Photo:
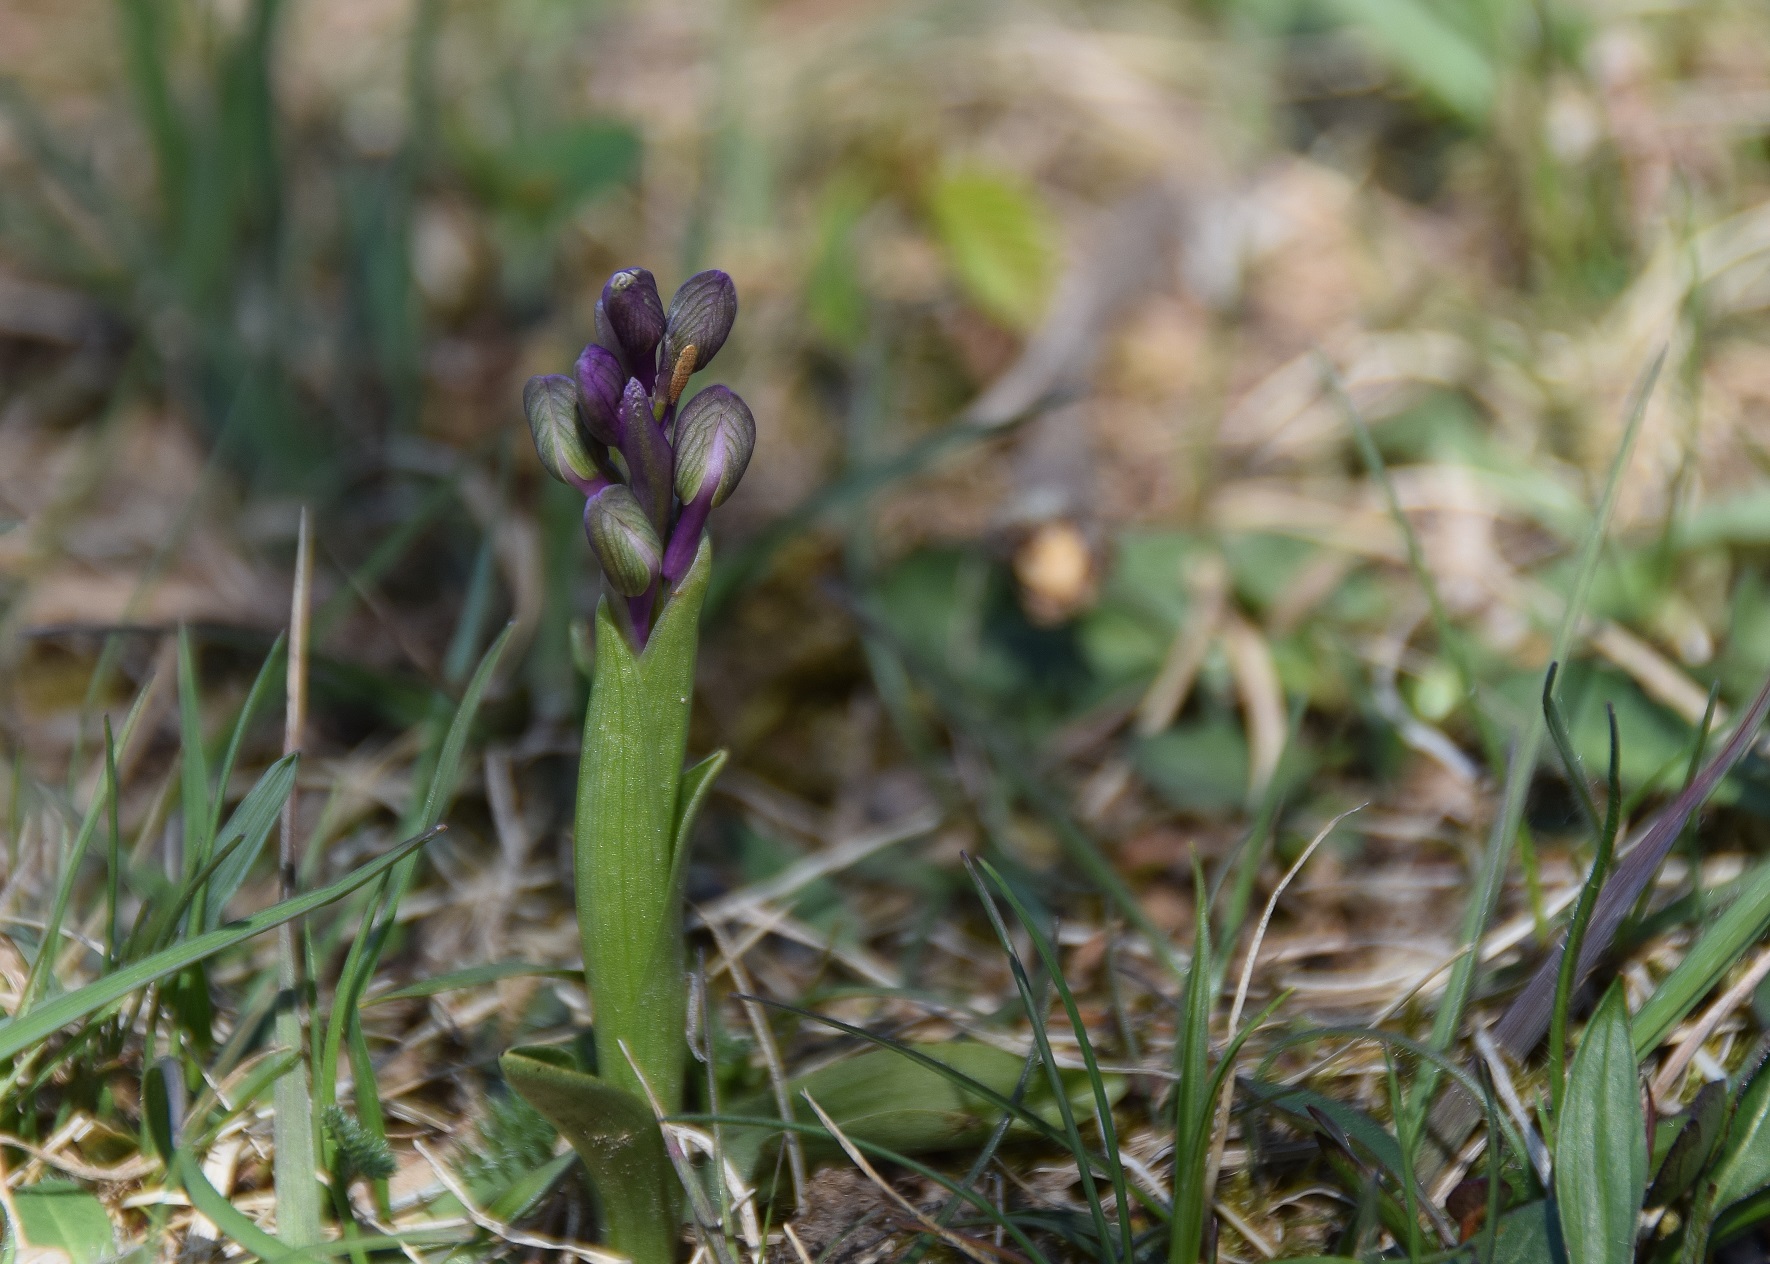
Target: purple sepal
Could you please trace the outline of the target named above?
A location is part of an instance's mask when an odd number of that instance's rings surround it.
[[[579,391],[586,427],[592,436],[609,446],[619,446],[622,439],[620,415],[624,383],[627,379],[615,354],[601,345],[590,343],[582,350],[574,366],[574,375]]]
[[[673,588],[691,568],[698,550],[701,538],[712,508],[712,496],[709,492],[683,505],[666,547],[661,570],[665,585]]]
[[[604,286],[601,302],[607,321],[623,352],[632,375],[638,379],[647,392],[654,387],[657,371],[655,351],[665,331],[666,318],[654,277],[647,269],[631,268],[615,272]]]
[[[628,467],[631,488],[661,537],[668,530],[674,479],[674,462],[672,450],[661,426],[653,417],[650,398],[637,379],[629,379],[623,394],[619,418],[623,438],[620,449]]]

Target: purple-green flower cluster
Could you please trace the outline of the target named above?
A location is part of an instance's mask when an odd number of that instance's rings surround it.
[[[570,375],[536,375],[524,387],[524,405],[540,459],[550,474],[585,494],[584,530],[611,588],[625,598],[636,641],[644,644],[661,592],[680,580],[692,564],[711,510],[725,501],[740,480],[755,445],[755,422],[743,400],[724,386],[709,386],[682,403],[687,380],[709,363],[726,341],[738,311],[734,283],[726,273],[712,269],[688,278],[664,307],[652,273],[633,267],[611,275],[595,308],[596,340],[582,350]]]

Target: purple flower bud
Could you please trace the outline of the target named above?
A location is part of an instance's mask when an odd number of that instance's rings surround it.
[[[631,371],[649,386],[648,372],[655,377],[653,355],[665,329],[665,314],[653,275],[642,267],[615,272],[604,286],[601,301],[610,328],[625,354]]]
[[[678,496],[685,504],[707,499],[712,508],[723,503],[741,479],[757,442],[754,417],[742,399],[726,387],[716,385],[697,393],[681,410],[677,424],[675,488]]]
[[[664,340],[663,371],[667,373],[674,369],[683,351],[690,346],[695,348],[693,372],[706,367],[726,341],[735,321],[738,307],[734,284],[727,273],[710,269],[690,277],[674,294],[670,303]]]
[[[660,535],[668,528],[672,485],[672,455],[669,442],[654,416],[651,401],[645,389],[636,378],[628,380],[622,398],[618,419],[622,436],[621,451],[627,463],[630,485]]]
[[[611,484],[587,500],[584,521],[587,538],[612,588],[623,596],[636,597],[646,592],[657,578],[662,565],[662,547],[654,527],[633,493],[623,485]]]
[[[625,362],[625,353],[609,319],[604,302],[599,297],[594,307],[594,325],[596,333],[595,342],[611,352],[624,366]]]
[[[598,476],[598,469],[588,441],[579,407],[579,393],[575,382],[562,375],[538,375],[530,378],[524,387],[524,406],[539,458],[550,474],[560,481],[584,489]]]
[[[623,432],[620,422],[620,413],[625,375],[615,354],[594,342],[584,348],[574,365],[574,374],[580,394],[586,428],[593,437],[610,446],[619,446]]]

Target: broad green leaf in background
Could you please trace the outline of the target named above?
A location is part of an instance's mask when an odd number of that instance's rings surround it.
[[[849,1138],[908,1154],[927,1154],[966,1148],[982,1143],[1002,1116],[1001,1099],[1011,1099],[1026,1063],[1023,1056],[976,1042],[952,1041],[909,1046],[916,1052],[956,1074],[951,1075],[890,1048],[876,1048],[791,1079],[787,1085],[794,1100],[809,1092]],[[1020,1103],[1028,1114],[1056,1128],[1061,1115],[1046,1081],[1034,1076]],[[733,1161],[746,1173],[759,1173],[758,1162],[771,1139],[760,1133],[741,1133],[727,1139]],[[1091,1083],[1080,1071],[1063,1072],[1066,1095],[1075,1107],[1087,1108]],[[762,1117],[776,1114],[772,1093],[761,1093],[733,1104],[734,1113]],[[840,1154],[835,1142],[807,1137],[807,1153],[816,1156]],[[1122,1076],[1105,1077],[1107,1095],[1115,1102],[1126,1090]],[[1009,1135],[1018,1139],[1038,1134],[1025,1119],[1015,1119]],[[972,1081],[989,1095],[971,1088]]]
[[[1743,1092],[1730,1129],[1723,1156],[1714,1173],[1715,1194],[1714,1206],[1722,1209],[1770,1185],[1770,1071],[1761,1068]]]
[[[1583,1034],[1571,1066],[1557,1127],[1555,1185],[1561,1227],[1570,1264],[1630,1264],[1647,1174],[1645,1126],[1628,1015],[1620,984],[1607,991]]]
[[[1493,109],[1496,92],[1496,73],[1485,54],[1421,0],[1332,0],[1335,9],[1395,71],[1466,124],[1478,128],[1485,126]]]
[[[860,274],[854,239],[855,229],[871,203],[866,190],[857,180],[838,178],[831,181],[822,194],[817,214],[816,244],[805,283],[806,316],[818,333],[841,349],[852,352],[859,348],[866,331],[868,296]]]
[[[936,179],[927,192],[927,210],[937,236],[956,277],[969,298],[986,313],[1011,328],[1024,331],[1040,318],[1053,280],[1057,254],[1049,213],[1032,189],[1007,174],[966,166]]]
[[[23,1239],[33,1247],[59,1249],[67,1252],[74,1264],[93,1264],[114,1252],[114,1230],[103,1205],[95,1196],[71,1182],[51,1180],[13,1190],[12,1197],[18,1212]]]
[[[540,129],[504,144],[490,145],[459,133],[452,137],[457,157],[470,183],[483,199],[535,223],[569,214],[590,197],[631,178],[638,165],[640,141],[633,129],[618,121],[590,119]]]

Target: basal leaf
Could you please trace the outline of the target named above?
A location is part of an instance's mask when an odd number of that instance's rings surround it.
[[[1647,1172],[1645,1127],[1628,1016],[1620,986],[1613,986],[1599,1005],[1585,1031],[1571,1065],[1557,1129],[1555,1185],[1561,1227],[1570,1264],[1631,1264]]]
[[[1667,1206],[1687,1192],[1708,1165],[1725,1130],[1727,1119],[1727,1090],[1724,1082],[1712,1081],[1703,1085],[1682,1118],[1682,1125],[1660,1164],[1646,1200],[1648,1206]]]
[[[499,1063],[511,1087],[560,1130],[583,1160],[602,1207],[608,1246],[640,1262],[671,1260],[676,1241],[676,1176],[668,1160],[659,1127],[649,1105],[603,1079],[576,1068],[562,1050],[524,1047],[505,1054]]]
[[[1714,1205],[1722,1209],[1770,1185],[1770,1070],[1761,1067],[1743,1091],[1728,1136],[1722,1158],[1714,1174],[1716,1193]]]
[[[103,1205],[95,1196],[72,1182],[45,1181],[14,1190],[12,1196],[18,1212],[23,1238],[33,1247],[55,1248],[66,1252],[74,1264],[93,1264],[114,1252],[114,1230]]]
[[[1515,1208],[1500,1217],[1495,1236],[1492,1264],[1569,1264],[1554,1200],[1544,1199]]]

